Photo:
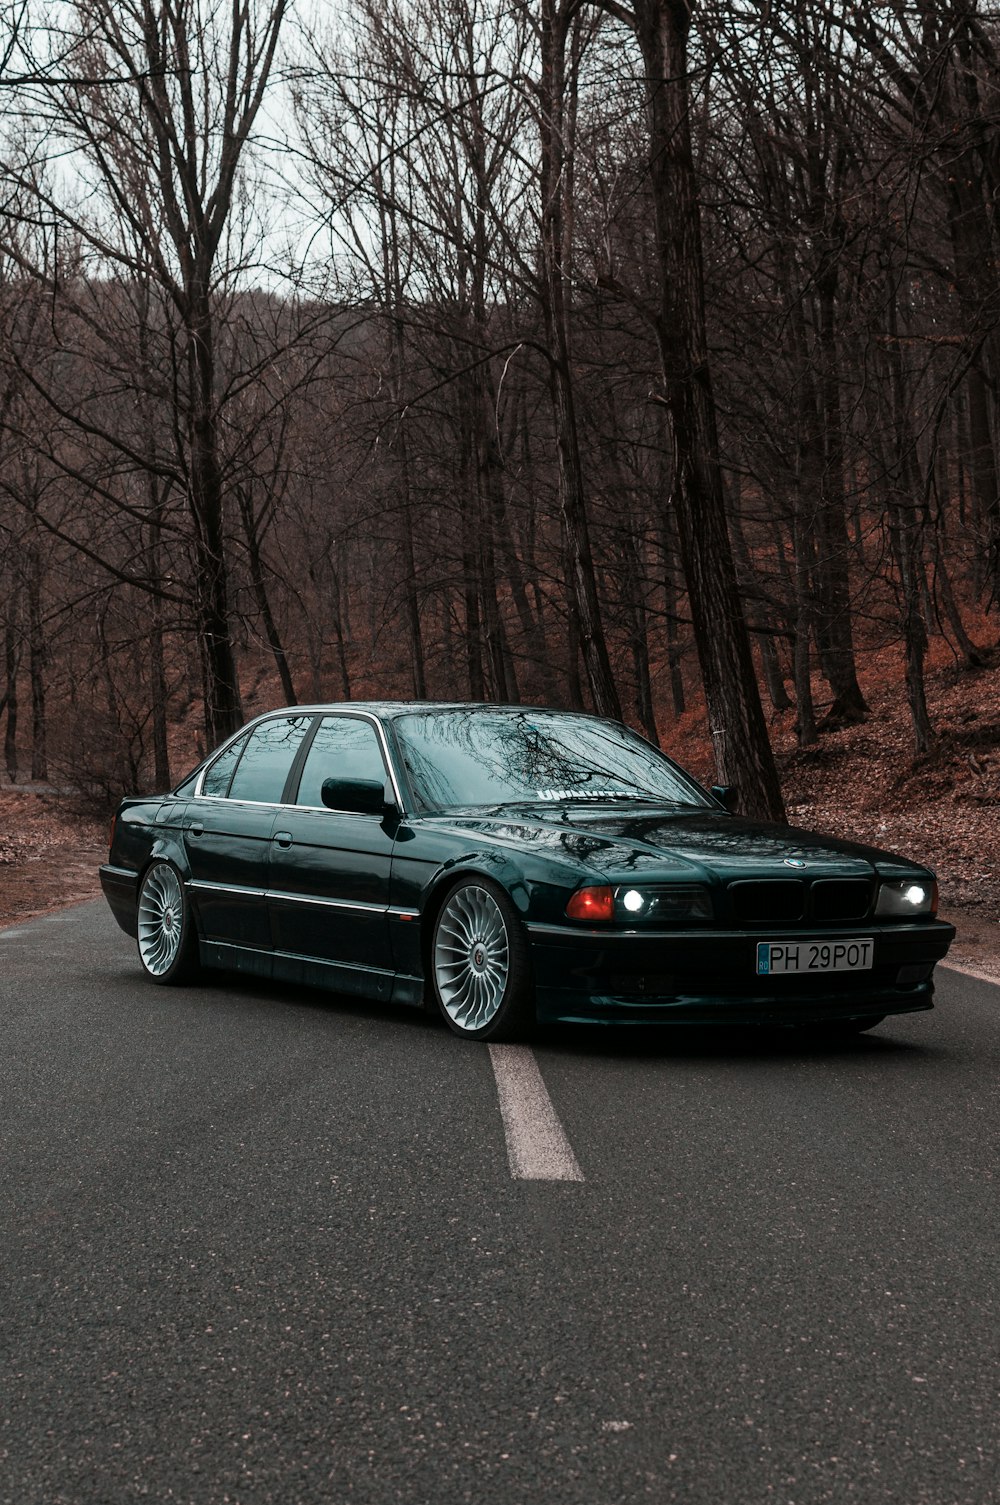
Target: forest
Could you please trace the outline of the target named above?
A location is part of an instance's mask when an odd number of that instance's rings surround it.
[[[943,642],[961,673],[995,663],[1000,572],[1000,12],[977,0],[348,0],[311,10],[275,0],[70,0],[55,8],[4,0],[0,44],[0,715],[8,780],[70,782],[104,799],[169,783],[244,719],[249,692],[267,683],[272,704],[370,698],[500,699],[580,707],[625,720],[662,745],[692,704],[704,705],[718,782],[738,784],[748,814],[784,815],[768,726],[789,711],[802,749],[869,716],[862,664],[897,664],[916,759],[932,754],[938,733],[925,690],[928,653]],[[198,729],[179,766],[176,727]]]

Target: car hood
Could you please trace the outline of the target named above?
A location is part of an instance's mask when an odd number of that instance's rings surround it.
[[[919,866],[877,849],[798,828],[740,818],[721,811],[688,812],[640,809],[602,811],[574,806],[539,814],[535,811],[514,814],[509,808],[449,818],[448,824],[491,841],[550,857],[583,863],[603,877],[625,881],[647,878],[728,882],[738,878],[771,877],[870,876],[877,864],[880,873],[924,871]]]

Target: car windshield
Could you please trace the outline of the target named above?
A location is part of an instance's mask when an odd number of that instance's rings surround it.
[[[704,792],[676,766],[622,725],[582,715],[538,710],[497,710],[480,708],[402,714],[394,723],[414,794],[423,809],[534,803],[625,801],[665,803],[705,808],[711,804]]]

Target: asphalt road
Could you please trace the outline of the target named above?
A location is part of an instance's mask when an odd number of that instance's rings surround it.
[[[997,1159],[1000,1142],[1000,988],[942,970],[936,1009],[835,1049],[777,1044],[717,1031],[660,1032],[655,1038],[574,1032],[548,1035],[533,1052],[583,1180],[529,1181],[512,1178],[491,1057],[420,1015],[224,978],[192,990],[157,989],[142,980],[131,944],[99,902],[0,933],[2,1338],[0,1352],[0,1499],[12,1505],[70,1505],[147,1500],[216,1505],[493,1502],[850,1505],[984,1505],[1000,1499],[1000,1354]]]

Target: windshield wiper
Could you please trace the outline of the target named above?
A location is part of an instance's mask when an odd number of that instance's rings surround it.
[[[583,794],[576,796],[567,794],[560,802],[566,804],[595,805],[603,803],[622,801],[651,804],[675,804],[679,802],[648,792],[609,791],[599,794],[589,795]]]

